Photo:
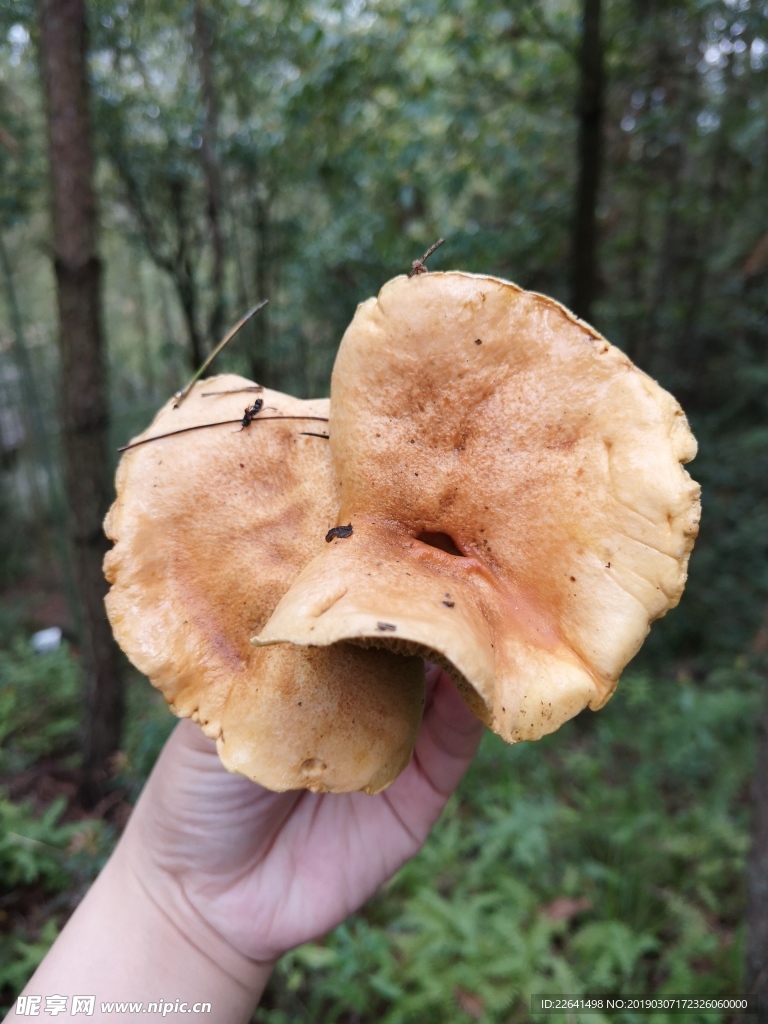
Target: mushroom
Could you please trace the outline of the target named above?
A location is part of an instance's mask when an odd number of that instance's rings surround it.
[[[106,534],[116,543],[105,559],[105,573],[112,584],[106,607],[117,640],[132,662],[160,689],[176,715],[193,718],[215,740],[224,765],[274,790],[305,788],[322,791],[380,791],[396,777],[409,760],[421,718],[424,697],[423,668],[420,660],[351,646],[255,649],[248,641],[263,625],[300,570],[325,546],[324,535],[339,520],[328,445],[313,417],[328,417],[328,400],[303,402],[274,391],[262,390],[240,376],[224,375],[198,383],[177,410],[169,401],[137,442],[168,435],[126,450],[117,471],[117,498],[105,521]]]
[[[332,376],[330,429],[332,461],[340,482],[338,523],[352,525],[351,536],[331,540],[299,575],[253,643],[257,644],[334,645],[342,640],[431,657],[449,669],[470,708],[506,741],[537,739],[587,707],[600,709],[611,696],[623,668],[639,649],[651,623],[679,601],[699,520],[699,487],[681,466],[695,456],[696,445],[678,402],[593,329],[555,301],[493,277],[451,271],[396,278],[359,308],[340,345]]]

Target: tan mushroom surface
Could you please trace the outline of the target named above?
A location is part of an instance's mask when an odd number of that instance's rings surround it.
[[[696,444],[678,403],[616,348],[556,302],[493,277],[451,272],[396,278],[359,308],[341,343],[332,377],[330,431],[332,460],[341,485],[337,524],[352,525],[351,536],[332,540],[303,570],[253,643],[330,645],[344,639],[409,652],[427,652],[447,666],[474,712],[507,741],[540,738],[586,707],[597,709],[609,699],[623,668],[639,649],[651,623],[679,601],[699,520],[699,487],[681,466],[695,456]]]
[[[422,661],[344,644],[320,649],[284,647],[257,650],[249,643],[303,567],[325,546],[325,533],[337,522],[338,502],[327,440],[301,432],[324,433],[327,424],[303,417],[328,417],[328,400],[306,402],[266,389],[258,393],[264,410],[243,430],[237,422],[256,397],[251,382],[230,374],[199,382],[177,410],[168,403],[138,440],[215,422],[223,425],[176,434],[127,450],[117,471],[117,497],[104,525],[115,545],[105,559],[105,572],[112,585],[106,605],[116,638],[132,662],[159,688],[177,715],[198,720],[206,734],[215,739],[224,766],[277,791],[302,787],[322,791],[378,791],[390,783],[408,762],[421,719],[424,693]]]

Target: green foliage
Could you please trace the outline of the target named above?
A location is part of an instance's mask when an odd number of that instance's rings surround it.
[[[24,521],[8,487],[3,487],[0,480],[0,520],[3,524],[3,528],[0,532],[0,587],[10,584],[19,577],[25,566],[27,558],[26,545],[22,542],[26,539],[27,525]]]
[[[654,637],[655,649],[668,654],[670,648],[689,657],[703,653],[720,657],[729,651],[747,648],[757,631],[768,607],[768,432],[762,424],[768,421],[768,390],[764,379],[758,393],[754,385],[742,384],[730,410],[700,418],[700,426],[693,422],[701,441],[701,455],[694,464],[696,478],[702,482],[703,513],[700,543],[691,561],[689,590],[679,612],[671,616],[666,632],[666,648]]]
[[[79,668],[67,647],[63,646],[56,651],[42,656],[36,655],[27,642],[17,638],[9,649],[0,647],[0,778],[12,776],[36,763],[42,757],[64,757],[76,753],[81,711],[81,680]]]
[[[45,954],[63,922],[105,862],[116,840],[115,829],[99,819],[85,818],[75,810],[75,821],[63,795],[42,803],[35,797],[35,779],[48,777],[55,786],[57,778],[75,778],[82,705],[82,680],[79,664],[67,646],[46,655],[36,655],[28,643],[20,638],[20,614],[0,614],[0,784],[18,792],[30,791],[30,797],[12,799],[0,788],[0,1008],[9,1006]],[[134,799],[138,794],[174,722],[163,701],[142,678],[132,677],[124,752],[113,784]],[[64,791],[72,794],[72,781]]]
[[[4,799],[0,800],[0,870],[4,885],[12,889],[18,886],[39,882],[51,889],[59,890],[67,886],[68,876],[63,864],[63,854],[77,829],[76,825],[61,826],[60,819],[65,807],[65,801],[61,798],[56,800],[49,806],[41,817],[35,817],[28,804],[15,804]]]
[[[15,1000],[16,996],[24,987],[50,948],[58,933],[57,925],[52,919],[44,924],[36,937],[28,939],[24,937],[22,931],[6,936],[0,934],[0,1009],[9,1009]],[[3,991],[11,993],[7,999],[2,998]]]
[[[0,918],[0,1008],[10,1005],[38,965],[58,933],[62,913],[67,913],[103,864],[110,839],[109,832],[99,821],[62,823],[66,803],[63,798],[56,799],[40,814],[27,803],[14,803],[0,795],[0,904],[3,908]]]
[[[487,734],[479,757],[421,854],[401,871],[386,891],[322,942],[295,951],[280,964],[265,1005],[254,1018],[261,1024],[359,1019],[402,1024],[426,1020],[502,1022],[525,1019],[531,993],[635,992],[653,993],[738,991],[742,872],[747,843],[747,807],[743,798],[752,765],[753,737],[746,723],[753,722],[761,679],[744,667],[714,672],[705,682],[641,675],[625,679],[610,705],[595,718],[570,724],[550,739],[510,748]]]

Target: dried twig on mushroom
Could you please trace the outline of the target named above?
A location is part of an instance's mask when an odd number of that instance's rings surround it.
[[[441,238],[427,250],[422,257],[412,262],[410,271],[407,277],[411,278],[414,276],[428,272],[424,262],[445,242],[445,238]]]
[[[118,448],[118,452],[122,452],[156,441],[192,431],[227,425],[239,425],[244,427],[255,421],[255,414],[251,414],[251,410],[247,408],[242,419],[226,420],[208,424],[197,424],[166,433],[146,438],[140,440]],[[259,418],[259,422],[279,420],[312,420],[322,422],[328,422],[327,418],[315,416],[268,416]]]
[[[208,392],[202,392],[200,397],[212,397],[233,394],[237,394],[249,392],[261,393],[264,389],[262,385],[256,384],[251,386],[220,391]]]

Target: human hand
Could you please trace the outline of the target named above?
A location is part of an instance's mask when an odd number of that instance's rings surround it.
[[[272,962],[287,950],[327,932],[359,907],[383,882],[420,849],[447,800],[468,768],[482,734],[482,725],[470,714],[447,675],[434,666],[427,666],[427,708],[410,765],[388,789],[374,797],[363,794],[315,794],[305,791],[276,794],[224,770],[212,742],[192,722],[181,722],[169,740],[149,780],[123,838],[123,860],[156,904],[188,907],[188,920],[179,923],[188,933],[212,928],[239,954],[262,963]],[[183,898],[170,901],[168,893],[181,890]]]
[[[164,749],[115,852],[25,988],[24,997],[54,992],[67,999],[85,991],[102,1011],[96,1020],[132,1020],[147,1007],[161,1005],[164,1019],[175,1020],[202,1007],[213,1008],[220,1024],[242,1024],[249,1020],[276,958],[292,947],[323,934],[355,910],[422,845],[444,805],[470,764],[482,731],[445,674],[431,665],[427,673],[427,705],[412,762],[389,789],[373,797],[364,794],[320,795],[307,792],[272,793],[246,779],[226,773],[213,745],[192,722],[180,722]]]

